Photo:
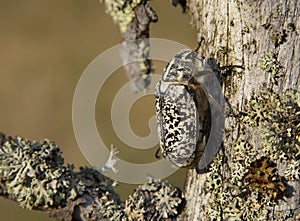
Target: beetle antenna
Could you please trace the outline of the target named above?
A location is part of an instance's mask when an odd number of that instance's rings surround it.
[[[162,157],[160,150],[160,148],[158,148],[155,154],[156,159],[161,159],[161,155]]]
[[[197,53],[198,53],[198,51],[203,41],[205,40],[203,36],[201,36],[200,40],[197,47],[194,51]]]

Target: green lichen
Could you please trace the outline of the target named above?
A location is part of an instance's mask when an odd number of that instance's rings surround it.
[[[267,169],[264,167],[255,167],[261,162],[261,158],[251,163],[250,167],[246,167],[243,163],[238,164],[244,167],[246,172],[244,172],[236,179],[240,181],[240,185],[236,183],[231,179],[232,171],[229,177],[225,177],[220,174],[220,172],[215,171],[211,171],[209,178],[206,182],[206,191],[210,194],[205,209],[208,216],[213,220],[269,220],[272,215],[273,209],[276,204],[276,200],[280,198],[286,189],[286,186],[282,183],[281,176],[278,175],[273,164]],[[256,174],[256,171],[265,172],[269,176],[271,181],[267,181],[260,178],[260,175]],[[216,160],[216,166],[218,164]],[[219,171],[221,166],[219,165]],[[269,174],[268,171],[272,171]],[[287,212],[285,211],[281,213]]]
[[[95,201],[93,205],[93,209],[100,212],[102,214],[103,218],[105,218],[110,221],[118,220],[121,221],[129,221],[128,217],[125,215],[124,208],[124,204],[114,197],[108,192],[103,192],[105,193],[100,196],[97,196]],[[98,219],[93,219],[96,220]]]
[[[151,59],[149,59],[149,52],[150,48],[149,43],[149,37],[150,23],[159,20],[154,10],[150,7],[148,0],[101,0],[105,5],[105,10],[112,18],[115,23],[119,26],[123,41],[120,52],[123,64],[134,92],[143,92],[147,89],[151,82],[151,75],[153,72],[153,67]]]
[[[244,185],[243,180],[243,179],[245,175],[248,171],[248,167],[249,167],[251,163],[255,161],[258,154],[257,152],[252,145],[247,142],[247,141],[242,140],[235,143],[232,147],[232,148],[234,155],[232,158],[232,163],[230,168],[231,172],[231,176],[229,180],[232,185],[235,185],[240,186]]]
[[[208,199],[208,202],[205,207],[205,210],[209,218],[210,216],[212,221],[213,220],[222,220],[222,204],[224,197],[222,193],[223,179],[222,175],[220,173],[220,167],[222,164],[222,159],[220,155],[217,155],[213,161],[210,166],[210,171],[211,171],[210,175],[207,179],[205,185],[205,190],[207,193],[211,193],[211,194]]]
[[[8,193],[12,195],[19,202],[22,207],[31,209],[35,207],[42,206],[46,207],[58,204],[65,198],[69,197],[73,187],[69,183],[67,178],[70,177],[71,166],[62,168],[63,160],[60,155],[60,149],[53,143],[48,140],[44,140],[42,143],[28,141],[18,137],[4,143],[0,150],[0,158],[1,162],[0,173],[0,180],[6,183]],[[58,182],[63,178],[67,182]],[[58,168],[57,170],[53,168]]]
[[[285,30],[283,29],[284,30],[274,32],[271,37],[271,41],[273,42],[275,47],[277,47],[281,44],[283,44],[286,40],[287,35]]]
[[[269,155],[271,160],[275,161],[280,160],[295,160],[300,158],[300,141],[299,137],[300,131],[300,92],[289,89],[281,96],[271,90],[269,90],[262,92],[257,96],[252,96],[245,108],[242,118],[243,123],[250,126],[255,126],[259,127],[261,136],[263,140],[263,151],[264,155]]]
[[[142,0],[131,0],[127,1],[123,0],[102,0],[100,1],[105,3],[106,13],[110,15],[115,23],[118,24],[120,29],[121,33],[125,33],[129,24],[130,24],[135,17],[135,15],[134,8],[141,3]]]
[[[60,149],[55,143],[46,139],[40,142],[26,140],[20,137],[7,137],[0,132],[0,193],[13,199],[19,202],[21,207],[29,209],[37,209],[46,210],[48,207],[52,209],[51,215],[62,220],[72,220],[74,209],[75,206],[84,208],[80,211],[80,216],[86,220],[106,220],[113,221],[117,220],[124,221],[163,220],[175,219],[181,212],[185,205],[185,200],[182,192],[177,188],[166,182],[151,178],[147,183],[137,188],[132,195],[129,196],[125,203],[120,201],[119,197],[113,190],[115,183],[96,170],[86,167],[81,167],[79,171],[74,171],[74,167],[70,165],[65,166]],[[55,212],[55,208],[60,208],[58,213]]]
[[[177,188],[166,182],[150,178],[149,182],[137,188],[134,192],[126,201],[125,214],[132,220],[163,220],[175,218],[180,214],[183,209],[185,205],[185,200],[182,192]]]
[[[260,68],[265,71],[268,72],[272,73],[273,76],[277,75],[279,71],[280,67],[279,62],[278,62],[276,53],[272,52],[269,52],[263,56],[260,60]]]
[[[270,79],[273,84],[278,85],[278,81],[282,76],[281,72],[280,74],[280,69],[281,67],[277,58],[277,54],[275,52],[271,51],[261,57],[260,62],[260,68],[265,71],[269,73],[271,73]]]
[[[293,217],[294,210],[291,209],[279,211],[275,209],[280,200],[284,200],[287,198],[288,180],[299,181],[300,171],[300,141],[299,137],[300,131],[300,92],[289,89],[282,96],[270,90],[265,91],[251,97],[240,116],[241,129],[240,130],[241,135],[238,139],[232,146],[230,152],[231,157],[229,161],[224,161],[225,157],[220,154],[216,157],[211,165],[209,175],[206,181],[205,190],[209,195],[208,202],[205,207],[206,215],[213,220],[286,220],[290,217]],[[257,144],[248,135],[251,130],[255,130],[261,137],[262,142]],[[279,173],[278,168],[278,163],[284,162],[287,167],[285,171]],[[224,165],[228,165],[229,169],[226,169],[226,173],[222,173]]]
[[[65,205],[68,200],[73,200],[84,192],[88,192],[92,195],[101,195],[103,191],[112,193],[112,182],[95,170],[86,168],[81,168],[79,172],[75,172],[73,165],[64,165],[64,161],[62,157],[60,148],[54,143],[46,139],[40,142],[26,140],[20,137],[11,137],[5,138],[5,135],[1,134],[2,143],[0,150],[0,182],[6,186],[7,192],[10,196],[18,201],[21,207],[29,209],[40,208],[55,207],[59,205]]]
[[[299,182],[300,178],[300,162],[298,158],[298,160],[294,159],[293,159],[289,161],[287,167],[286,171],[284,173],[288,180],[298,180]]]

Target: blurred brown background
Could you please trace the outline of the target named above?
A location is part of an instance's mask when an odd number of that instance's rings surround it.
[[[102,52],[119,43],[121,39],[118,28],[104,11],[104,7],[96,0],[91,1],[77,0],[41,0],[13,1],[0,1],[0,98],[1,102],[0,117],[0,131],[12,136],[19,135],[30,140],[39,140],[47,138],[56,142],[62,148],[65,163],[74,163],[77,169],[80,165],[88,165],[76,143],[72,127],[72,100],[76,85],[82,73],[91,60]],[[182,14],[181,8],[175,8],[171,6],[168,0],[154,0],[150,2],[158,15],[159,21],[151,25],[150,37],[163,38],[179,42],[193,48],[197,46],[195,30],[189,25],[190,21],[188,14]],[[105,135],[107,144],[113,143],[122,150],[122,144],[116,140],[109,123],[108,115],[110,106],[109,100],[123,83],[127,80],[124,73],[120,76],[112,78],[98,96],[104,98],[101,104],[97,103],[96,112],[96,118],[99,123],[98,128],[101,133],[101,125],[107,129]],[[154,104],[153,97],[148,96],[134,105],[131,121],[134,130],[141,136],[147,135],[147,123],[150,116],[154,115]],[[0,198],[0,206],[1,220],[54,220],[49,218],[43,212],[29,211],[19,208],[15,202]],[[167,179],[176,186],[183,186],[185,170],[181,170]],[[141,160],[141,152],[124,147],[126,151],[121,151],[120,158],[131,160],[138,156]],[[136,186],[125,184],[120,184],[118,188],[123,200]],[[156,73],[161,72],[163,63],[156,62]],[[153,148],[148,155],[152,155],[157,149]],[[143,162],[155,161],[154,157]]]

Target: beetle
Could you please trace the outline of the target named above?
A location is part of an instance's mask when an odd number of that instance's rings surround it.
[[[168,63],[165,67],[162,74],[162,78],[157,84],[155,90],[155,104],[160,150],[163,156],[174,164],[179,167],[192,167],[198,162],[204,150],[205,143],[208,137],[210,128],[210,106],[204,90],[198,81],[194,78],[195,66],[195,60],[197,57],[197,52],[200,46],[201,42],[196,50],[183,49],[176,54]]]

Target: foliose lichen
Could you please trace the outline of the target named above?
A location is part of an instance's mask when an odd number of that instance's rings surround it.
[[[121,221],[129,221],[129,220],[124,211],[124,203],[121,202],[110,194],[110,192],[103,192],[105,193],[100,196],[96,196],[96,199],[92,206],[95,211],[99,211],[102,216],[106,219],[110,221],[118,220]],[[94,219],[97,220],[99,219]]]
[[[128,26],[132,21],[135,16],[134,8],[143,1],[141,0],[131,0],[127,1],[121,0],[100,0],[100,2],[105,3],[105,5],[106,13],[110,15],[115,23],[119,25],[121,33],[124,33],[127,29]]]
[[[74,171],[73,165],[64,165],[64,161],[59,147],[53,142],[46,139],[40,142],[26,140],[20,137],[7,137],[0,132],[0,194],[11,198],[19,202],[20,206],[27,209],[39,209],[46,210],[48,207],[50,216],[66,221],[73,220],[73,214],[75,207],[80,210],[80,217],[84,217],[88,220],[106,220],[113,221],[117,220],[124,221],[163,220],[175,219],[181,212],[185,205],[185,200],[182,192],[177,188],[166,182],[150,178],[149,182],[137,188],[132,195],[129,196],[125,203],[120,200],[118,195],[114,191],[115,183],[95,169],[87,167],[81,167],[79,171]]]
[[[40,142],[26,140],[20,137],[7,137],[0,133],[2,142],[0,149],[0,183],[3,183],[7,189],[7,194],[18,201],[21,207],[29,209],[55,207],[59,205],[66,205],[68,200],[72,200],[86,192],[92,195],[102,195],[102,193],[108,192],[112,195],[117,196],[113,192],[112,182],[97,171],[89,168],[80,168],[80,171],[75,172],[73,165],[64,165],[64,160],[62,156],[60,148],[53,142],[46,139]]]
[[[166,182],[163,182],[156,179],[150,178],[149,182],[137,188],[134,192],[126,201],[125,212],[129,219],[130,220],[165,220],[175,218],[180,214],[183,209],[185,205],[185,200],[182,192],[177,188]]]
[[[282,44],[286,41],[287,35],[285,30],[283,29],[284,30],[277,31],[273,33],[271,37],[271,41],[273,42],[275,47],[277,47],[281,44]]]
[[[269,156],[271,160],[276,161],[278,160],[299,161],[300,155],[300,141],[299,137],[300,131],[300,91],[289,89],[281,96],[270,89],[260,93],[258,96],[252,96],[246,106],[243,114],[241,120],[246,125],[259,127],[261,136],[263,139],[263,154]]]
[[[272,84],[278,85],[278,81],[283,75],[280,71],[281,67],[279,62],[277,53],[273,51],[270,51],[260,58],[260,68],[265,71],[271,74],[270,76],[270,80]]]
[[[125,67],[129,79],[130,79],[132,88],[134,92],[142,92],[147,89],[151,82],[151,78],[150,76],[153,72],[153,66],[150,58],[149,57],[149,31],[151,22],[156,22],[158,18],[154,10],[148,5],[149,0],[101,0],[101,2],[105,3],[106,12],[110,15],[115,23],[119,26],[123,41],[120,52],[124,67]]]
[[[220,154],[216,157],[211,165],[208,180],[207,178],[205,189],[209,195],[208,202],[205,207],[206,214],[213,220],[287,220],[294,215],[294,209],[282,210],[275,210],[280,200],[286,200],[289,196],[287,191],[291,191],[288,181],[290,180],[299,182],[300,148],[300,141],[299,137],[300,131],[300,92],[295,90],[289,89],[281,96],[277,93],[271,90],[267,90],[251,97],[240,116],[241,129],[240,130],[243,135],[239,136],[238,140],[233,144],[230,150],[230,161],[224,161],[225,157]],[[256,130],[261,137],[262,141],[259,146],[251,139],[244,139],[249,137],[248,130]],[[279,171],[279,163],[285,163],[286,167],[285,171]],[[223,165],[228,165],[229,169],[225,173],[221,173]]]
[[[276,76],[278,73],[280,69],[280,65],[277,59],[277,54],[274,52],[271,51],[265,54],[265,55],[261,57],[260,62],[260,68],[265,71],[268,72],[269,72],[274,76]]]
[[[242,186],[244,184],[243,181],[244,176],[248,173],[250,164],[255,161],[258,154],[257,152],[252,145],[248,142],[244,140],[242,140],[235,143],[232,147],[232,148],[234,155],[232,158],[232,163],[230,168],[231,172],[231,176],[229,180],[232,185]]]
[[[60,155],[61,153],[60,149],[53,143],[48,140],[45,140],[41,143],[28,141],[18,137],[14,138],[10,138],[0,149],[0,159],[1,163],[0,172],[0,181],[6,183],[8,193],[15,197],[22,207],[29,209],[39,206],[43,206],[46,207],[58,204],[63,200],[68,197],[74,198],[76,195],[74,188],[69,181],[72,175],[72,166],[62,167],[63,161]]]

